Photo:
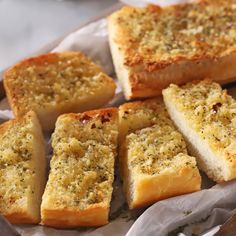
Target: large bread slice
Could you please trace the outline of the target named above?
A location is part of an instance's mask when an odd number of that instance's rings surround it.
[[[235,24],[236,10],[235,0],[201,0],[193,3],[178,5],[162,8],[152,5],[145,8],[141,8],[125,7],[109,16],[109,36],[110,46],[117,75],[120,81],[124,91],[126,99],[141,97],[149,97],[161,94],[162,89],[166,88],[171,83],[182,84],[188,81],[201,78],[210,77],[222,84],[235,80],[236,76],[236,70],[234,64],[236,57],[235,51],[236,47],[235,39],[236,35]]]
[[[80,226],[99,226],[108,223],[108,215],[112,192],[112,186],[114,175],[114,164],[116,153],[118,133],[118,115],[117,108],[108,108],[106,109],[91,111],[79,114],[66,114],[59,117],[56,123],[56,128],[52,138],[53,156],[50,164],[51,170],[44,194],[41,208],[42,220],[42,224],[62,228],[68,228]]]
[[[207,80],[189,83],[181,87],[173,84],[163,91],[164,100],[169,113],[179,130],[181,131],[188,142],[188,148],[192,155],[196,156],[199,167],[206,172],[209,177],[218,182],[227,181],[236,178],[236,102],[224,89],[223,91],[219,84]]]
[[[195,158],[187,155],[187,151],[185,142],[181,134],[177,131],[169,117],[162,100],[158,99],[154,99],[141,102],[127,103],[119,107],[120,131],[120,148],[119,157],[122,170],[121,173],[124,183],[124,189],[130,209],[148,205],[162,199],[199,190],[201,185],[201,178],[197,168]]]
[[[34,110],[37,114],[44,130],[50,130],[54,128],[56,118],[61,114],[71,112],[80,112],[100,107],[107,103],[114,95],[116,86],[112,79],[102,72],[102,70],[83,54],[79,52],[66,52],[62,53],[52,53],[33,58],[27,59],[17,64],[4,73],[4,84],[8,99],[16,117],[21,116],[30,110]]]
[[[46,163],[44,141],[40,125],[34,112],[29,112],[23,117],[3,123],[0,127],[0,181],[1,185],[0,190],[0,213],[8,219],[12,223],[20,224],[23,223],[31,224],[40,222],[40,209],[41,199],[46,181]]]

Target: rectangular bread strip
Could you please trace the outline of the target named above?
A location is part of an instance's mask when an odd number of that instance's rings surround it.
[[[236,101],[229,95],[228,95],[226,90],[222,90],[219,84],[206,80],[185,84],[187,85],[181,87],[173,84],[163,91],[164,100],[169,113],[172,119],[178,128],[184,135],[188,144],[188,148],[191,153],[196,156],[199,167],[211,178],[217,182],[227,181],[236,178]]]
[[[157,6],[151,5],[144,8],[137,8],[125,6],[120,10],[112,14],[108,19],[109,38],[110,46],[117,76],[123,88],[126,99],[142,97],[153,97],[161,94],[162,89],[166,88],[171,83],[182,84],[192,80],[209,77],[223,84],[234,81],[236,77],[236,70],[234,64],[236,57],[236,45],[235,41],[236,33],[236,28],[235,24],[236,16],[236,4],[235,0],[202,0],[191,3],[176,5],[163,8]]]
[[[77,114],[66,114],[59,117],[56,123],[56,128],[52,138],[53,156],[50,165],[51,169],[41,205],[42,224],[62,228],[69,228],[81,226],[99,226],[108,223],[108,217],[110,204],[112,193],[112,185],[114,177],[114,163],[117,151],[118,125],[118,113],[117,108],[106,108],[108,109],[95,110]]]
[[[114,97],[116,86],[112,78],[105,74],[100,67],[94,63],[81,52],[64,52],[60,53],[51,53],[27,59],[18,63],[9,69],[4,74],[4,85],[10,105],[16,117],[24,115],[28,110],[34,110],[37,114],[44,130],[53,130],[57,117],[61,114],[72,112],[81,112],[101,107],[109,102]]]
[[[121,173],[124,184],[124,189],[130,209],[146,206],[162,199],[195,191],[200,190],[201,182],[201,178],[197,168],[195,158],[188,155],[185,142],[181,134],[177,131],[169,117],[162,100],[160,99],[153,99],[140,102],[127,103],[119,107],[120,137],[120,147],[119,156],[121,168]]]
[[[26,115],[18,119],[11,120],[0,125],[0,181],[1,185],[0,192],[0,213],[8,219],[11,223],[20,224],[26,223],[27,224],[35,224],[40,222],[40,204],[46,181],[46,162],[44,141],[40,125],[35,113],[29,111]]]

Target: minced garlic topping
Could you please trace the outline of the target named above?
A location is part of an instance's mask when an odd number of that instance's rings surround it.
[[[152,175],[154,174],[158,174],[170,167],[173,168],[173,164],[177,166],[180,163],[173,163],[174,157],[180,153],[187,154],[186,145],[183,138],[181,134],[175,130],[171,126],[167,125],[159,124],[161,125],[154,125],[154,126],[142,129],[128,135],[126,139],[128,150],[128,161],[131,166],[137,171],[143,173]],[[184,164],[194,167],[195,165],[189,160]]]
[[[70,53],[54,54],[50,54],[41,58],[37,58],[22,63],[14,67],[5,75],[12,99],[16,102],[19,109],[31,110],[35,110],[47,107],[53,107],[59,105],[82,101],[86,101],[86,98],[105,88],[108,85],[112,83],[112,79],[103,73],[99,67],[98,67],[82,54],[78,52],[68,52]]]
[[[32,187],[30,184],[31,180],[35,174],[35,170],[32,166],[33,144],[32,123],[30,119],[25,118],[18,122],[13,120],[1,125],[0,130],[0,181],[1,185],[0,192],[0,213],[5,214],[15,207],[19,206],[23,206],[27,204],[27,197],[30,192],[33,193]]]
[[[151,70],[157,67],[163,67],[173,61],[184,59],[191,59],[205,57],[218,57],[226,55],[235,49],[236,35],[236,0],[230,0],[226,1],[222,0],[204,0],[196,3],[186,4],[168,7],[162,9],[155,6],[149,6],[144,9],[125,7],[115,14],[115,20],[118,28],[114,40],[124,49],[126,59],[125,64],[132,65],[143,62],[146,67]]]
[[[196,167],[196,163],[193,157],[188,156],[185,142],[181,134],[175,128],[167,112],[163,101],[159,99],[151,99],[141,102],[136,102],[124,104],[120,108],[120,117],[121,127],[126,128],[127,130],[122,138],[121,142],[123,142],[121,155],[127,155],[127,160],[130,171],[131,170],[138,174],[154,175],[173,168],[180,168],[187,166],[194,168]]]
[[[177,110],[183,114],[191,128],[195,130],[210,146],[215,151],[220,153],[224,152],[224,154],[228,156],[228,160],[236,157],[236,151],[235,147],[236,143],[236,101],[224,90],[216,83],[212,83],[208,81],[202,81],[196,84],[188,84],[182,87],[175,85],[171,85],[164,92],[167,99],[170,99],[175,106]]]
[[[112,191],[112,186],[114,175],[114,164],[116,152],[117,140],[117,124],[112,114],[108,113],[101,116],[94,117],[87,115],[81,116],[65,115],[58,120],[52,142],[53,150],[53,157],[51,161],[51,169],[46,189],[46,197],[52,206],[57,208],[64,207],[74,207],[84,209],[90,205],[105,202],[106,204],[110,202]]]

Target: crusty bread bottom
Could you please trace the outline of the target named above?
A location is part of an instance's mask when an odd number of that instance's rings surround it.
[[[71,210],[67,209],[57,210],[59,209],[42,209],[43,222],[41,222],[42,225],[46,225],[58,228],[74,228],[80,226],[85,227],[89,225],[90,226],[100,226],[108,223],[108,212],[109,212],[106,206],[104,206],[104,207],[100,205],[101,206],[95,206],[83,211],[84,212],[78,211],[77,212],[72,209]],[[48,216],[45,219],[44,216]],[[80,222],[78,224],[78,218]]]
[[[227,164],[222,160],[220,156],[216,156],[212,151],[204,140],[200,138],[198,134],[194,130],[190,128],[186,122],[184,117],[181,113],[177,111],[171,102],[164,98],[164,102],[171,117],[177,127],[182,133],[186,141],[188,150],[191,154],[196,157],[199,168],[203,170],[208,176],[218,183],[229,180],[233,178],[232,174],[228,172]]]

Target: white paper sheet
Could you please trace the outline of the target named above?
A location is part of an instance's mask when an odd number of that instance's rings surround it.
[[[109,224],[105,226],[93,229],[61,230],[40,226],[16,226],[15,228],[24,236],[32,235],[39,236],[47,235],[51,236],[58,235],[64,235],[69,236],[80,235],[87,236],[91,235],[98,236],[102,235],[113,236],[119,235],[136,236],[150,235],[163,236],[171,232],[176,235],[181,232],[184,233],[178,235],[190,235],[194,233],[198,235],[210,228],[216,225],[222,224],[230,215],[234,213],[233,209],[236,209],[236,181],[232,181],[226,184],[220,185],[216,185],[211,188],[213,184],[204,176],[203,185],[204,190],[194,193],[176,197],[161,201],[151,206],[146,210],[132,211],[128,210],[122,193],[120,181],[116,178],[111,209],[111,220]],[[101,19],[71,34],[62,41],[53,51],[79,50],[85,53],[104,68],[107,73],[114,76],[114,70],[108,45],[107,28],[107,23],[105,19]],[[5,98],[0,104],[0,121],[10,119],[13,117]],[[147,3],[160,3],[164,5],[172,3],[183,2],[182,0],[144,1],[124,0],[123,2],[135,5],[142,6]],[[117,105],[123,102],[124,100],[119,88],[116,96],[114,100],[110,105]],[[236,89],[232,88],[231,93],[236,95]],[[207,236],[213,235],[212,231]]]

